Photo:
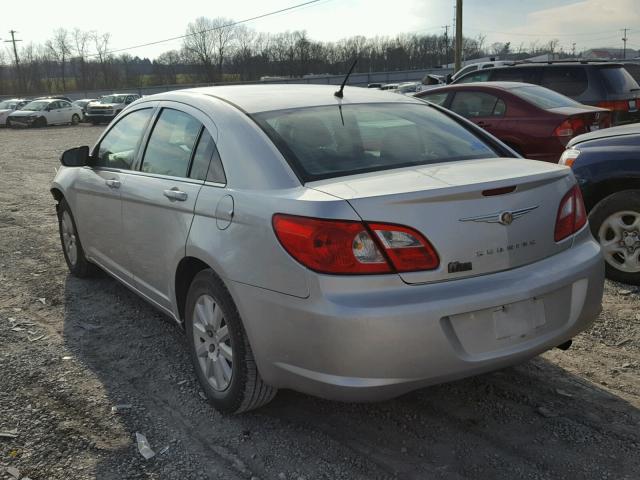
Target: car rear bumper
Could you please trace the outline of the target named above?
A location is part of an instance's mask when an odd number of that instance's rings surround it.
[[[311,294],[306,300],[235,282],[228,282],[243,319],[261,375],[267,383],[282,388],[288,388],[331,399],[347,401],[365,401],[386,399],[427,385],[444,382],[504,367],[526,360],[566,341],[587,328],[600,313],[604,279],[604,265],[598,245],[585,228],[576,240],[580,243],[557,255],[524,267],[493,274],[452,281],[410,286],[393,276],[374,276],[358,278],[310,275]]]

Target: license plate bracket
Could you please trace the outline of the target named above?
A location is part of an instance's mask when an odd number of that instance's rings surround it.
[[[497,307],[493,311],[493,321],[496,340],[502,340],[515,337],[525,337],[539,328],[545,325],[546,321],[544,306],[544,302],[539,299],[534,298],[522,301]]]

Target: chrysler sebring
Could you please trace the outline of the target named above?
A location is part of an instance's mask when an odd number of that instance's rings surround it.
[[[65,151],[51,190],[56,200],[63,253],[71,273],[83,278],[98,266],[184,326],[196,374],[212,404],[223,412],[242,412],[271,401],[278,388],[288,388],[331,399],[355,401],[386,399],[414,389],[516,364],[556,346],[565,347],[598,316],[601,304],[604,266],[598,243],[591,236],[580,191],[569,167],[522,159],[492,136],[456,114],[417,99],[369,89],[347,87],[342,94],[329,86],[297,85],[208,87],[165,93],[139,99],[118,115],[91,149],[85,145]]]

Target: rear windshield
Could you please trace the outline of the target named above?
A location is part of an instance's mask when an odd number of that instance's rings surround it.
[[[511,89],[509,91],[515,95],[529,102],[542,109],[549,109],[561,107],[573,107],[582,105],[568,97],[544,87],[536,86],[525,86]]]
[[[610,67],[606,68],[600,68],[608,93],[620,94],[635,91],[639,88],[638,84],[636,82],[626,69],[622,67]]]
[[[406,103],[352,105],[315,107],[260,113],[254,115],[255,120],[268,134],[303,181],[310,181],[372,171],[452,161],[495,157],[496,153],[481,139],[454,120],[430,106]]]

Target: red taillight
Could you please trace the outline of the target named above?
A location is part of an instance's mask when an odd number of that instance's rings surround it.
[[[602,101],[597,104],[598,107],[608,109],[612,111],[622,111],[626,112],[629,111],[629,101],[625,100],[619,100],[617,101]]]
[[[273,227],[277,237],[287,252],[304,266],[321,273],[340,274],[374,274],[389,273],[395,271],[404,272],[433,269],[439,267],[439,257],[429,242],[418,232],[407,227],[377,223],[366,225],[362,222],[339,220],[320,219],[280,214],[273,216]]]
[[[428,240],[416,231],[410,228],[402,226],[376,223],[369,223],[368,226],[377,236],[393,266],[399,272],[406,272],[436,269],[439,265],[439,258],[435,250]]]
[[[553,134],[558,137],[562,139],[567,141],[574,136],[578,134],[586,132],[586,125],[584,119],[580,117],[570,117],[564,121],[555,129]]]
[[[562,200],[559,207],[555,227],[554,238],[556,242],[561,241],[581,229],[586,224],[587,218],[583,199],[579,186],[575,185],[565,195]]]

